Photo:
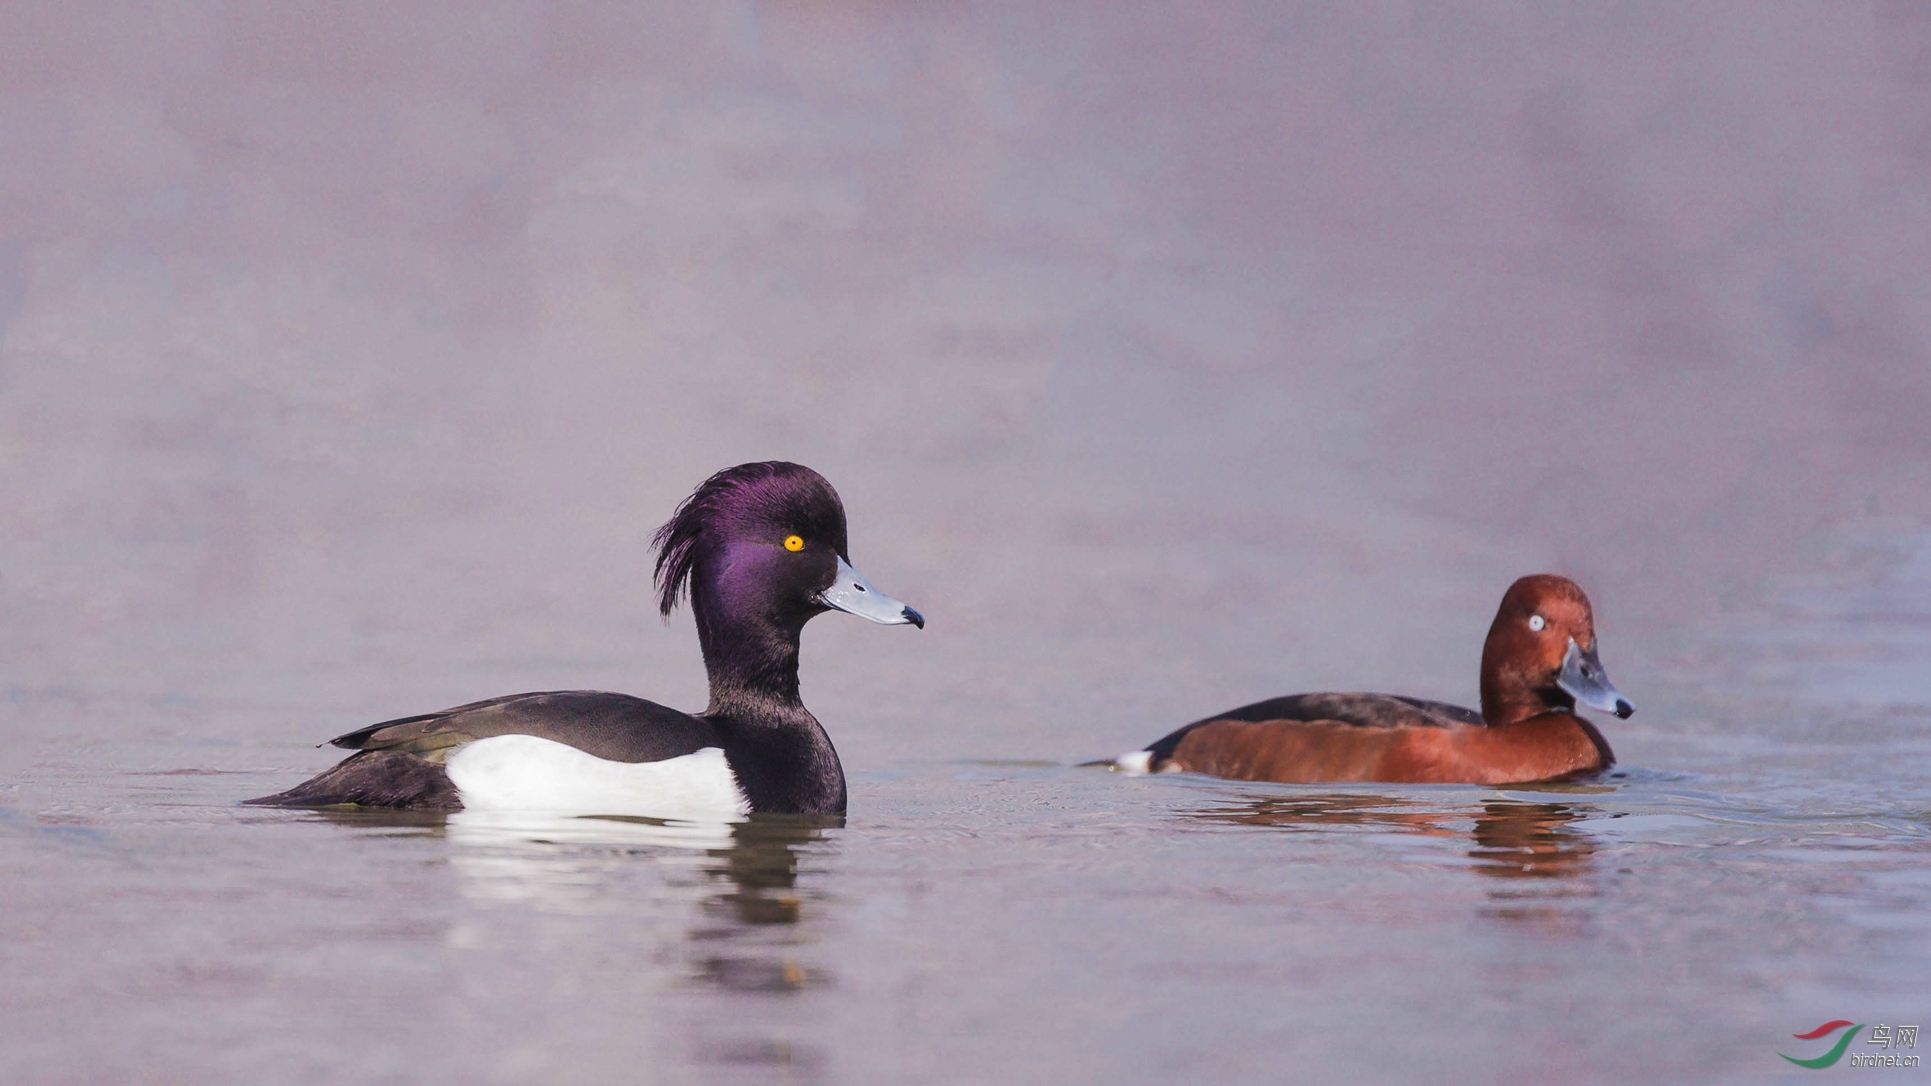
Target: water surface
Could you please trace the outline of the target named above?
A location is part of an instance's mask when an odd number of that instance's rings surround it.
[[[1916,1023],[1931,955],[1931,798],[1921,715],[1856,721],[1875,738],[1741,739],[1719,733],[1638,744],[1669,752],[1586,782],[1524,788],[1264,785],[1005,761],[904,761],[857,772],[848,822],[766,817],[731,827],[625,820],[262,811],[232,801],[286,783],[288,772],[127,769],[127,751],[45,758],[7,794],[0,849],[6,875],[7,1077],[13,1081],[665,1081],[1273,1081],[1305,1075],[1366,1081],[1511,1080],[1758,1080],[1778,1073],[1789,1035],[1835,1017]],[[234,764],[280,753],[256,743],[202,760]]]

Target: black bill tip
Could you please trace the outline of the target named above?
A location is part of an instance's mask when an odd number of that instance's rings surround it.
[[[1628,700],[1619,698],[1616,703],[1615,708],[1615,714],[1618,718],[1626,719],[1632,715],[1635,710],[1633,705]]]
[[[904,620],[912,624],[916,627],[922,629],[924,628],[925,622],[921,613],[909,606],[904,606],[902,614]]]

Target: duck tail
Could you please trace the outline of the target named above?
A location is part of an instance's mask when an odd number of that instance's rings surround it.
[[[1119,771],[1135,774],[1151,773],[1153,752],[1143,749],[1124,753],[1114,758],[1100,759],[1075,764],[1078,768],[1095,767],[1105,767]]]
[[[318,808],[350,805],[418,809],[460,809],[460,798],[443,765],[411,753],[387,750],[361,751],[311,779],[281,793],[242,801],[246,805],[289,808]]]

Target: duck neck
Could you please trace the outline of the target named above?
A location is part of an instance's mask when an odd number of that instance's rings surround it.
[[[708,716],[725,716],[748,723],[779,723],[801,716],[810,719],[801,702],[798,671],[800,630],[763,622],[751,622],[710,615],[701,607],[695,607],[700,644],[709,682]]]
[[[711,679],[711,702],[704,715],[724,715],[750,723],[779,723],[791,717],[810,717],[798,695],[798,639],[810,614],[779,614],[756,594],[733,590],[730,584],[706,576],[691,583],[691,612],[697,621],[697,643],[705,655],[705,672]]]
[[[1568,712],[1573,710],[1573,703],[1557,688],[1542,690],[1531,688],[1527,683],[1517,684],[1492,680],[1485,673],[1481,693],[1481,710],[1484,721],[1491,727],[1502,727],[1552,712]]]
[[[825,731],[803,705],[799,695],[798,662],[802,618],[788,621],[728,608],[710,609],[703,594],[693,591],[693,606],[711,694],[703,716],[719,731],[733,771],[754,812],[839,813],[845,811],[847,790],[840,761]]]

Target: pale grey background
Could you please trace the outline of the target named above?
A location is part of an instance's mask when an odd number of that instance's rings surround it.
[[[923,637],[814,627],[811,685],[863,724],[885,689],[947,727],[840,730],[850,751],[1072,754],[1131,735],[1106,716],[1142,704],[1149,722],[1193,713],[1196,682],[1237,699],[1284,684],[1390,685],[1468,697],[1479,632],[1510,577],[1543,568],[1574,574],[1595,594],[1620,674],[1741,610],[1777,605],[1785,579],[1878,564],[1931,515],[1931,16],[1919,5],[1208,5],[796,5],[13,5],[0,38],[0,355],[5,667],[18,686],[167,684],[248,696],[327,674],[315,718],[260,723],[306,737],[343,707],[412,709],[501,687],[448,671],[500,660],[525,683],[551,675],[702,700],[690,635],[648,621],[645,537],[701,476],[729,462],[783,456],[821,468],[846,495],[860,567],[934,618]],[[989,735],[957,701],[1052,699],[1045,726]]]

